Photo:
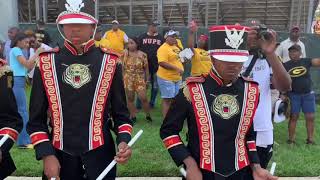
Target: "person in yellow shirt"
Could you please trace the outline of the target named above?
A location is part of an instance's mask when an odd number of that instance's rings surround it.
[[[119,28],[119,23],[117,20],[113,20],[112,23],[112,29],[106,32],[103,38],[104,39],[108,40],[110,43],[110,49],[111,49],[121,54],[123,53],[125,46],[128,42],[128,37],[125,32],[120,29]]]
[[[157,73],[157,79],[159,87],[162,100],[162,113],[164,117],[165,117],[168,110],[174,97],[178,94],[182,80],[182,75],[184,71],[183,65],[179,57],[180,49],[175,45],[177,44],[176,37],[176,31],[171,31],[166,32],[165,38],[166,40],[164,44],[158,49],[157,54],[159,66]]]
[[[94,35],[95,45],[96,47],[109,48],[110,48],[111,44],[110,41],[104,38],[102,38],[102,29],[99,23],[98,25],[95,36]]]
[[[197,48],[194,48],[194,39],[195,35],[194,35],[198,28],[195,22],[191,22],[190,31],[188,40],[188,44],[189,48],[191,48],[194,54],[191,61],[191,76],[198,76],[210,74],[209,73],[212,67],[212,63],[210,55],[208,52],[208,36],[203,34],[202,35],[201,34],[197,43]]]

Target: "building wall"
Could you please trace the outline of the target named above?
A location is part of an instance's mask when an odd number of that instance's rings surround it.
[[[0,40],[4,41],[5,40],[7,39],[7,32],[9,28],[10,27],[14,26],[18,26],[18,7],[17,0],[0,0],[0,8],[1,16],[0,31]]]

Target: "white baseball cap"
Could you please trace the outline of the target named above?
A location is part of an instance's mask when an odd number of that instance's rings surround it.
[[[119,21],[115,20],[114,21],[113,19],[112,24],[119,24]]]

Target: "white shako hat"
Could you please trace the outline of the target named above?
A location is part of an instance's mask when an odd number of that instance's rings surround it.
[[[58,16],[56,20],[57,25],[72,24],[98,24],[98,20],[94,17],[94,9],[95,0],[59,0],[58,2],[60,12],[61,11],[62,11]]]
[[[210,35],[209,36],[209,51],[211,56],[216,59],[221,61],[230,62],[244,62],[248,60],[249,52],[247,48],[247,40],[248,32],[250,29],[249,27],[238,25],[220,25],[218,26],[213,26],[209,28]]]

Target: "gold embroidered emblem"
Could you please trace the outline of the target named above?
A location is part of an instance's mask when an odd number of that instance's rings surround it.
[[[78,89],[82,87],[84,85],[91,81],[91,77],[90,70],[88,67],[90,65],[75,64],[71,64],[73,65],[68,66],[64,73],[63,74],[63,81],[68,84],[72,86],[73,88]]]
[[[212,105],[212,111],[218,115],[222,118],[226,120],[231,118],[239,113],[239,106],[238,102],[236,98],[238,96],[234,95],[222,94],[216,97]]]
[[[9,88],[13,88],[13,75],[11,74],[12,75],[8,75],[7,78],[7,87]]]

